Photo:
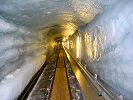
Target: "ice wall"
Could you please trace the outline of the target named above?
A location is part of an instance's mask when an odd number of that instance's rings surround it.
[[[66,23],[71,23],[77,26],[83,25],[93,20],[97,14],[99,14],[107,6],[115,1],[116,0],[0,0],[0,96],[2,100],[11,100],[17,97],[29,81],[33,75],[40,67],[44,61],[48,43],[46,42],[47,40],[47,34],[50,34],[51,30],[56,30],[53,32],[59,32],[60,29],[56,29],[52,27],[56,26],[60,26],[68,24]],[[108,18],[107,18],[104,23],[103,21],[101,27],[105,28],[105,22],[110,25],[111,21],[110,17],[108,13],[112,12],[111,14],[114,15],[113,13],[114,11],[117,15],[121,16],[119,12],[119,10],[123,7],[119,6],[121,8],[117,8],[117,6],[117,2],[115,6],[118,10],[118,12],[112,7],[113,10],[109,10],[104,13],[100,17],[93,21],[91,25],[84,28],[83,30],[86,29],[86,33],[88,33],[94,26],[94,30],[98,30],[97,29],[96,25],[98,25],[99,21],[105,18],[101,17],[107,14]],[[112,42],[106,42],[107,40],[104,42],[107,46],[108,47],[98,51],[101,51],[105,49],[106,55],[110,54],[112,54],[107,52],[110,52],[115,49],[111,49],[109,48],[114,48]],[[111,34],[105,32],[105,29],[103,29],[103,38],[105,33],[106,33],[106,37]],[[87,56],[90,60],[87,60],[87,63],[91,61],[89,54]],[[86,48],[91,45],[90,44],[86,42]],[[120,17],[120,19],[116,19],[122,22],[122,21],[121,17]],[[99,47],[95,47],[95,50],[101,48]],[[95,53],[95,55],[97,54],[102,55],[102,53]],[[127,9],[125,4],[123,9]],[[115,22],[115,21],[112,23],[119,23],[119,21]],[[70,26],[65,29],[70,29],[71,25]],[[94,68],[94,70],[98,70],[99,66],[98,68]],[[108,28],[111,28],[108,25],[107,29],[110,31]],[[112,41],[111,37],[109,36],[110,41]],[[122,13],[122,17],[124,17],[124,14]],[[98,28],[99,32],[102,30]],[[97,32],[94,34],[98,34],[98,32]],[[90,34],[86,34],[87,36]],[[121,31],[120,29],[119,34]],[[100,76],[103,78],[105,77]],[[88,50],[90,50],[89,47]],[[110,20],[109,22],[107,21]]]
[[[24,88],[28,83],[32,77],[38,70],[44,62],[46,57],[46,52],[47,44],[46,46],[47,40],[46,35],[43,34],[38,32],[38,33],[27,30],[25,27],[19,26],[17,24],[17,26],[4,18],[0,16],[0,94],[1,100],[13,100],[21,93]]]
[[[94,19],[91,23],[80,29],[82,35],[83,33],[85,40],[84,39],[85,45],[85,53],[86,51],[85,57],[85,61],[93,72],[99,75],[101,79],[105,81],[108,85],[120,92],[124,97],[124,100],[132,100],[133,96],[133,77],[132,79],[133,73],[133,67],[132,69],[133,61],[133,12],[133,1],[131,0],[120,0],[122,1],[117,0],[119,1],[111,5]]]

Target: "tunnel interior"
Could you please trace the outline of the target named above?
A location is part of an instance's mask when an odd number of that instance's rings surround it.
[[[133,95],[133,67],[132,69],[133,61],[133,49],[132,45],[133,41],[133,0],[1,0],[0,3],[0,97],[4,100],[13,100],[17,98],[23,90],[28,83],[32,77],[40,68],[45,61],[48,55],[52,54],[55,46],[59,41],[81,62],[82,62],[89,71],[97,75],[109,89],[114,90],[118,92],[123,96],[124,100],[132,100]]]

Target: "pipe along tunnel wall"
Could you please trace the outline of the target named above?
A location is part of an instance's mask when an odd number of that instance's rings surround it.
[[[132,100],[133,88],[133,70],[132,66],[133,62],[133,46],[132,48],[133,38],[133,1],[131,0],[83,0],[85,1],[77,0],[70,0],[66,1],[62,0],[50,0],[52,1],[44,0],[33,0],[25,1],[16,0],[12,1],[8,0],[1,0],[0,3],[0,81],[0,96],[2,100],[12,100],[18,97],[24,88],[28,83],[32,77],[38,70],[45,61],[46,55],[50,46],[52,49],[55,44],[52,39],[49,39],[48,31],[53,34],[49,36],[57,37],[61,35],[58,34],[54,35],[54,33],[59,32],[63,33],[64,32],[63,36],[67,36],[65,33],[72,34],[76,30],[73,28],[77,28],[75,34],[79,33],[78,34],[81,38],[81,42],[82,46],[80,58],[92,72],[96,73],[104,82],[114,89],[118,91],[123,95],[125,100]],[[73,48],[70,44],[70,50],[76,55],[76,40],[71,38],[75,35],[73,34],[67,39],[73,42]],[[73,25],[68,23],[75,23]],[[76,25],[77,27],[73,26]]]

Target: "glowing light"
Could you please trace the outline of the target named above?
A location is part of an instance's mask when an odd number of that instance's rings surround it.
[[[79,58],[80,48],[80,37],[78,35],[77,40],[77,56],[75,57]]]
[[[70,44],[70,48],[73,48],[73,41],[71,39]]]
[[[67,47],[69,50],[69,40],[67,40]]]
[[[69,36],[71,35],[76,31],[77,27],[74,23],[66,23],[61,25],[62,32],[61,33],[63,36],[64,40],[68,39],[68,35]]]
[[[64,42],[62,42],[63,47],[64,46]]]
[[[91,36],[86,33],[85,38],[85,47],[87,51],[87,54],[89,58],[88,57],[89,61],[92,61],[97,58],[98,54],[98,41],[96,37],[97,36],[93,36],[96,38],[94,38],[92,43],[92,39]],[[100,40],[100,39],[99,38],[99,40]]]

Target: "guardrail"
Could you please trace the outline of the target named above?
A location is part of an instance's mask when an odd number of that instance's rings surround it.
[[[103,96],[105,99],[106,100],[123,100],[123,96],[120,94],[114,94],[116,95],[113,94],[103,86],[103,84],[97,80],[97,75],[96,74],[92,75],[92,73],[91,73],[84,68],[86,67],[82,64],[81,63],[78,59],[73,56],[65,47],[63,47],[65,51],[67,51],[69,54],[74,60],[83,74],[84,74],[85,78],[92,83],[95,88],[97,89],[98,93],[99,96]]]

